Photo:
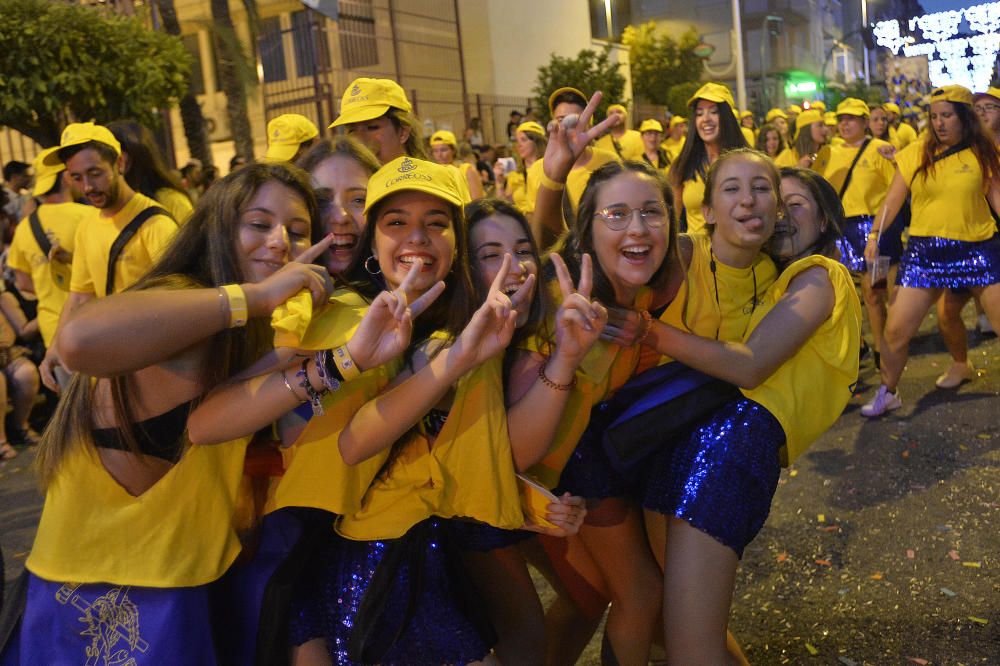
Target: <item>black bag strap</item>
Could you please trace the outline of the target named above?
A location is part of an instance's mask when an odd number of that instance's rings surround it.
[[[170,216],[166,210],[153,206],[140,211],[120,232],[110,248],[105,289],[105,296],[113,294],[116,264],[125,246],[136,234],[144,223],[150,218],[156,215]]]
[[[867,137],[862,144],[851,164],[838,194],[838,198],[842,199],[851,181],[854,169],[868,145],[871,143],[871,138]]]
[[[45,232],[41,224],[37,208],[29,215],[29,222],[32,233],[44,256],[48,257],[52,247],[52,243]]]
[[[970,143],[966,141],[963,141],[932,157],[931,164],[936,163],[961,151],[971,147]],[[915,171],[909,182],[909,186],[912,188],[912,184],[919,171]]]

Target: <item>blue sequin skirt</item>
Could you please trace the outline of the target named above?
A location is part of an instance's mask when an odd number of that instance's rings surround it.
[[[304,574],[293,600],[290,637],[294,646],[315,638],[325,638],[334,665],[369,663],[412,665],[462,664],[483,659],[491,649],[493,638],[476,615],[477,609],[462,596],[470,591],[467,582],[462,579],[461,562],[451,538],[449,521],[434,517],[419,523],[400,539],[376,541],[352,541],[332,533]],[[356,630],[369,637],[365,645],[377,645],[377,658],[352,660],[350,645],[360,639],[352,635]]]
[[[155,588],[99,583],[87,584],[51,582],[29,573],[26,603],[19,633],[7,647],[0,659],[5,665],[63,664],[161,666],[196,664],[210,666],[219,663],[212,613],[214,601],[211,586],[183,588]]]
[[[910,236],[895,283],[903,287],[926,288],[962,288],[986,286],[1000,282],[1000,235],[995,235],[988,240],[973,242],[928,236]]]
[[[867,270],[867,265],[864,254],[868,236],[873,227],[874,216],[866,215],[847,218],[842,231],[843,235],[836,242],[840,255],[840,261],[852,272],[860,273]],[[879,241],[879,253],[884,256],[889,256],[891,264],[899,263],[903,252],[903,245],[901,237],[903,229],[903,225],[898,218],[884,232]]]
[[[759,532],[767,518],[780,473],[779,449],[785,444],[785,435],[778,420],[762,406],[744,397],[726,405],[673,447],[661,451],[653,462],[647,481],[643,504],[645,508],[682,519],[731,548],[741,557],[745,548]]]
[[[535,533],[524,530],[513,530],[501,529],[485,523],[473,521],[455,519],[448,522],[450,527],[455,545],[462,550],[484,552],[500,549],[515,545],[532,537]]]
[[[623,407],[616,405],[610,400],[599,403],[593,407],[588,426],[581,437],[562,472],[558,486],[553,492],[558,495],[565,491],[587,499],[600,499],[625,496],[631,485],[630,481],[615,469],[604,448],[603,441],[604,431],[622,411]]]

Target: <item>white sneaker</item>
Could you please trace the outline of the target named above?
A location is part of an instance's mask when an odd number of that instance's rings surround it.
[[[894,393],[890,392],[884,384],[880,385],[873,399],[863,406],[860,411],[862,415],[869,418],[881,416],[887,412],[900,408],[902,404],[898,391]]]
[[[976,331],[981,334],[986,334],[995,333],[995,332],[989,320],[985,314],[979,314],[977,320],[975,327]]]
[[[943,389],[953,389],[958,387],[965,382],[976,378],[977,374],[970,361],[963,364],[959,363],[953,363],[946,372],[939,376],[935,383],[938,388]]]

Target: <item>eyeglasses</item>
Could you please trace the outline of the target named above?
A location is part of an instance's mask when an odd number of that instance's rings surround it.
[[[1000,111],[1000,105],[994,104],[984,104],[980,105],[975,105],[973,109],[977,112],[993,112]]]
[[[595,213],[595,217],[600,217],[611,230],[618,231],[626,229],[630,224],[634,213],[638,212],[641,221],[647,228],[660,228],[667,222],[667,213],[664,205],[656,204],[651,204],[640,207],[633,208],[623,205],[610,206]]]

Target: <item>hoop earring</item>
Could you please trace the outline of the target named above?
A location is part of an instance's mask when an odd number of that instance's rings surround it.
[[[378,263],[375,259],[374,255],[370,255],[364,262],[363,265],[364,269],[371,275],[375,276],[381,274],[381,269]],[[376,270],[372,270],[369,265],[369,261],[375,260]]]

